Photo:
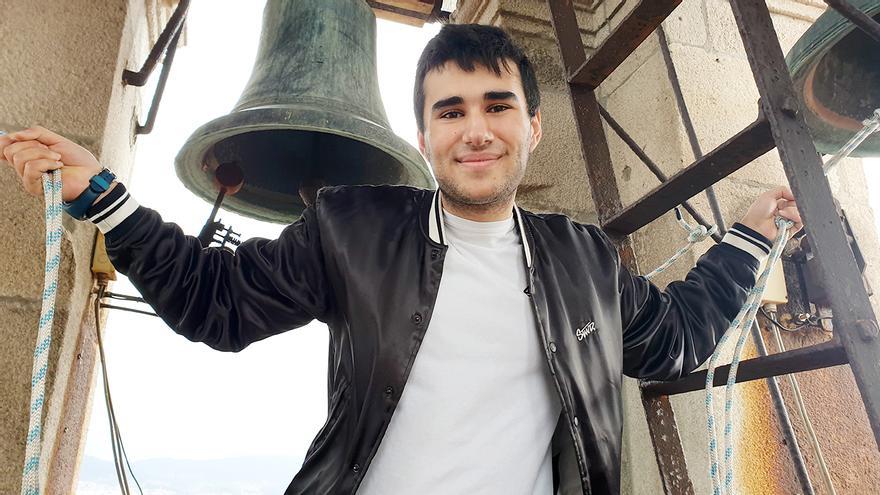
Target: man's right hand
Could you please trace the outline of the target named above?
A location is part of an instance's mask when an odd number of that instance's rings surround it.
[[[26,191],[35,196],[42,196],[43,192],[42,174],[46,172],[61,168],[62,199],[68,202],[73,201],[88,187],[91,177],[101,172],[102,167],[89,151],[66,138],[40,126],[36,126],[7,135],[0,135],[0,162],[4,162],[13,167],[20,178]]]

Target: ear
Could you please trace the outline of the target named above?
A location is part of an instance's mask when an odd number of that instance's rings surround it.
[[[422,131],[418,131],[417,134],[418,145],[420,153],[427,159],[426,146],[426,141],[424,133]]]
[[[530,117],[530,123],[532,134],[531,132],[532,137],[530,145],[530,152],[536,148],[542,137],[541,114],[540,108],[538,108],[534,117]]]

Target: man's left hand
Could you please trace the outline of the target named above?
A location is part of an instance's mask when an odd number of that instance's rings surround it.
[[[775,222],[776,216],[781,216],[794,222],[794,226],[789,230],[790,236],[799,231],[803,225],[794,197],[790,189],[785,186],[779,186],[760,195],[750,207],[740,223],[762,234],[773,242],[776,238],[778,231]]]

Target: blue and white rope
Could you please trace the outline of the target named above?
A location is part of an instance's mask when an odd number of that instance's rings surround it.
[[[704,225],[692,226],[685,221],[679,209],[675,207],[675,214],[679,223],[688,233],[688,244],[679,249],[673,256],[661,265],[651,272],[644,276],[648,280],[662,272],[670,266],[684,254],[692,248],[694,244],[701,242],[708,237],[714,234],[717,230],[717,226],[713,225],[709,230]]]
[[[775,221],[778,228],[778,233],[764,270],[751,290],[744,305],[720,340],[708,363],[705,389],[706,393],[707,428],[710,458],[710,474],[712,481],[714,495],[722,495],[729,494],[733,483],[732,460],[733,455],[732,438],[732,419],[733,389],[743,347],[761,302],[761,298],[771,271],[778,260],[786,243],[788,230],[793,226],[793,222],[778,216]],[[723,490],[720,479],[717,438],[712,390],[716,365],[724,345],[728,339],[738,328],[739,334],[726,385],[724,409],[724,481]]]
[[[59,266],[61,258],[62,219],[62,205],[61,198],[62,184],[60,169],[43,175],[46,233],[46,258],[41,312],[33,363],[30,410],[25,459],[22,478],[21,495],[40,495],[39,480],[39,465],[41,453],[42,431],[42,416],[45,393],[45,386],[55,309],[55,299],[58,283]]]

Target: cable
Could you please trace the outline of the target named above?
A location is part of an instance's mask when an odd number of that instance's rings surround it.
[[[109,385],[100,321],[101,300],[105,295],[107,281],[99,275],[97,296],[94,303],[95,325],[102,372],[105,400],[110,428],[111,440],[111,446],[113,451],[114,463],[120,488],[123,495],[130,495],[131,491],[128,485],[126,468],[141,495],[143,495],[143,491],[132,469],[123,445],[122,439],[112,402]]]
[[[784,331],[794,333],[798,332],[801,329],[808,326],[811,326],[809,322],[803,323],[794,328],[790,328],[786,327],[779,322],[774,318],[762,307],[759,309],[763,316],[768,320],[775,326]]]
[[[822,476],[828,490],[831,495],[836,495],[830,472],[824,457],[817,437],[806,409],[799,387],[796,377],[792,374],[788,374],[789,381],[798,407],[799,412],[804,422],[811,443],[816,453]],[[778,329],[774,325],[773,332],[777,347],[778,352],[785,352],[785,347]]]
[[[786,332],[795,333],[806,327],[812,327],[817,328],[827,333],[834,333],[830,330],[827,330],[822,324],[816,324],[822,320],[830,320],[834,318],[830,317],[818,317],[814,315],[809,315],[809,318],[804,322],[793,328],[786,327],[770,314],[763,307],[759,308],[765,318],[778,328]]]

